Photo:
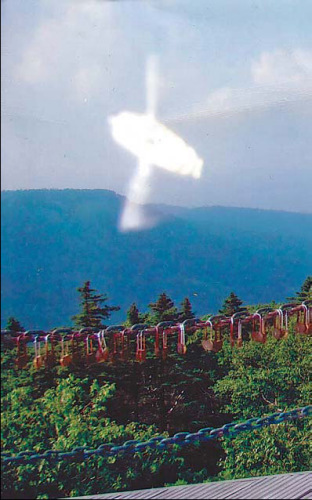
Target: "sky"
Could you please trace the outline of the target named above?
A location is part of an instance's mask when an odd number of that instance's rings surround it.
[[[203,162],[200,179],[154,166],[149,174],[146,202],[185,206],[221,205],[304,212],[312,212],[312,4],[311,0],[157,0],[26,0],[2,0],[2,190],[43,188],[108,189],[127,195],[137,169],[138,158],[114,141],[109,119],[123,112],[146,113],[148,104],[147,62],[154,56],[157,61],[155,84],[155,117],[189,145]]]

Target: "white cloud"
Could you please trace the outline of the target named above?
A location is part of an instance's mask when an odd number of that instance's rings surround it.
[[[17,66],[16,71],[17,77],[29,84],[39,83],[45,81],[47,77],[52,74],[52,69],[56,67],[57,60],[61,49],[62,37],[60,34],[60,26],[58,22],[52,21],[47,21],[38,30],[34,39],[24,52],[21,64]]]
[[[251,69],[253,80],[256,84],[265,85],[294,84],[304,84],[307,80],[312,78],[312,51],[297,49],[292,51],[288,51],[279,49],[271,52],[263,52],[258,60],[253,63]]]
[[[57,11],[56,16],[42,21],[22,56],[22,60],[16,69],[16,76],[28,84],[38,84],[46,82],[53,83],[67,89],[71,96],[83,98],[96,88],[100,87],[105,68],[103,61],[107,56],[112,39],[113,33],[108,27],[111,23],[111,11],[110,4],[91,0],[87,2],[66,2],[64,12]]]
[[[251,83],[249,87],[243,86],[239,88],[229,87],[221,87],[209,93],[204,103],[195,106],[191,112],[169,117],[164,121],[169,123],[177,121],[191,120],[223,115],[228,116],[255,110],[267,109],[276,106],[283,106],[295,102],[312,99],[312,51],[298,49],[291,52],[276,50],[269,53],[262,53],[257,61],[252,62],[250,67]]]

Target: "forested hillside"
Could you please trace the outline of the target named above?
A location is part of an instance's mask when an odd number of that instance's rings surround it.
[[[117,323],[125,319],[126,311],[134,301],[142,311],[162,292],[166,291],[176,304],[186,296],[190,297],[195,313],[199,315],[217,311],[224,299],[233,288],[246,303],[281,301],[292,294],[311,271],[312,215],[243,209],[217,207],[194,209],[160,206],[150,208],[162,216],[157,227],[140,232],[121,234],[116,226],[124,198],[106,190],[37,190],[39,191],[2,192],[2,326],[10,315],[18,317],[26,328],[48,328],[70,324],[70,319],[78,310],[76,288],[89,278],[97,289],[107,292],[113,304],[121,307],[113,315],[111,321]]]
[[[108,303],[106,294],[99,293],[88,280],[78,288],[79,308],[71,319],[76,331],[60,329],[53,332],[26,332],[18,319],[10,317],[1,335],[2,407],[1,441],[2,445],[2,493],[4,498],[54,498],[200,482],[308,470],[311,458],[308,436],[311,432],[311,409],[308,405],[312,396],[310,361],[312,353],[311,332],[312,277],[308,275],[287,305],[273,303],[255,312],[261,304],[247,306],[233,291],[223,302],[219,316],[195,318],[190,301],[186,296],[178,308],[165,292],[148,305],[149,311],[140,311],[134,302],[128,310],[125,325],[104,329],[104,324],[120,307]],[[298,407],[305,407],[305,418],[290,419],[268,427],[266,421],[248,428],[241,434],[223,433],[208,441],[201,436],[228,423],[263,417],[274,413],[276,418]],[[182,446],[173,444],[164,449],[152,449],[146,442],[153,438],[161,439],[180,433],[196,433],[197,439]],[[144,446],[129,453],[112,453],[119,446],[130,439]],[[92,453],[92,457],[83,455],[79,447]],[[66,455],[55,459],[57,451]],[[47,453],[44,458],[33,455]]]

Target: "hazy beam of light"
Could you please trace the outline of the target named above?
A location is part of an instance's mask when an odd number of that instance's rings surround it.
[[[147,61],[147,67],[145,77],[147,93],[147,114],[153,117],[155,117],[157,105],[157,73],[158,61],[156,55],[150,55]]]
[[[148,199],[150,191],[150,186],[149,182],[151,173],[151,166],[148,164],[140,160],[136,171],[129,184],[128,192],[120,218],[119,223],[119,230],[123,232],[141,229],[146,229],[154,225],[155,220],[149,217],[148,216],[144,209],[144,205]]]

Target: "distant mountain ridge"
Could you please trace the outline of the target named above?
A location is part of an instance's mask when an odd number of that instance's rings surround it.
[[[79,309],[77,288],[87,279],[101,292],[107,292],[113,305],[121,305],[121,311],[112,315],[111,324],[122,321],[130,304],[135,301],[141,310],[146,310],[149,302],[153,301],[162,291],[166,291],[177,305],[188,295],[198,315],[217,311],[225,297],[233,290],[247,303],[259,303],[273,300],[282,301],[299,289],[306,276],[311,273],[312,261],[312,215],[251,209],[216,207],[189,208],[152,205],[146,208],[158,213],[161,219],[156,227],[141,232],[119,233],[118,220],[125,197],[108,190],[67,190],[3,191],[1,196],[2,216],[2,304],[1,323],[3,327],[9,315],[17,317],[26,328],[48,328],[71,323],[70,319]]]

